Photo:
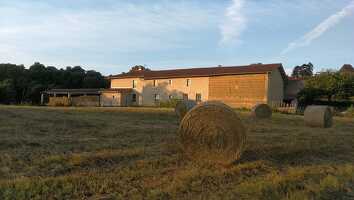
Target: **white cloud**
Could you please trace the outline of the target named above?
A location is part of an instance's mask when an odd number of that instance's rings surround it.
[[[246,18],[243,13],[244,3],[245,5],[245,0],[232,0],[232,4],[226,9],[225,14],[225,20],[221,26],[220,26],[222,38],[220,42],[220,43],[225,45],[226,44],[233,43],[241,41],[240,40],[241,33],[245,30],[247,21]]]
[[[282,51],[281,54],[283,55],[297,48],[306,46],[310,45],[313,41],[321,36],[327,31],[333,27],[346,17],[352,15],[354,12],[354,1],[351,1],[349,4],[340,11],[332,15],[322,22],[312,30],[306,34],[301,38],[300,39],[290,43],[287,48]]]
[[[58,8],[54,5],[44,3],[40,5],[32,2],[27,4],[23,3],[0,6],[0,13],[5,16],[13,16],[5,20],[0,20],[0,62],[8,62],[30,64],[36,61],[67,65],[77,63],[83,64],[113,62],[112,57],[118,60],[117,55],[145,52],[159,51],[188,46],[190,39],[189,35],[196,31],[203,31],[211,27],[210,23],[216,23],[215,14],[213,10],[201,6],[201,4],[188,2],[135,4],[118,2],[104,9],[88,8],[82,9]]]

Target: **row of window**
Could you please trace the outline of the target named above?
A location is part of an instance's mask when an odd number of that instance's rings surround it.
[[[137,86],[137,82],[138,81],[134,80],[132,82],[132,88],[136,88]],[[186,79],[186,85],[188,88],[191,84],[191,79]],[[157,80],[153,80],[153,86],[156,87],[157,85]],[[172,80],[168,80],[168,84],[171,85],[172,85]]]
[[[196,96],[196,98],[195,98],[197,102],[201,102],[202,100],[202,95],[199,93],[197,93]],[[156,101],[160,101],[160,95],[158,94],[154,94],[154,100]],[[132,94],[132,102],[134,102],[134,104],[137,100],[137,96],[136,94]],[[183,99],[187,100],[188,98],[188,94],[183,94]],[[174,97],[173,95],[169,95],[169,99],[173,99]],[[113,97],[114,99],[114,96]]]
[[[199,93],[197,93],[195,99],[197,102],[201,102],[202,100],[202,95]],[[156,101],[160,101],[160,95],[158,94],[154,94],[154,100]],[[183,99],[187,100],[188,98],[188,94],[183,94]],[[174,96],[173,95],[169,95],[169,99],[174,99]]]
[[[157,80],[153,80],[153,86],[156,87],[157,85]],[[172,85],[172,80],[168,80],[168,85]]]

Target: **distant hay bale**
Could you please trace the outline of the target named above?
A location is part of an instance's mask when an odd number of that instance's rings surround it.
[[[258,104],[256,105],[252,108],[251,115],[256,118],[263,119],[267,118],[271,118],[272,114],[272,110],[270,106],[266,104]]]
[[[179,119],[182,120],[184,116],[185,116],[187,112],[197,105],[198,104],[194,101],[190,100],[183,100],[178,102],[177,103],[175,108],[175,112]]]
[[[308,106],[305,111],[304,113],[304,117],[305,123],[307,126],[316,127],[328,128],[332,126],[333,116],[332,118],[333,115],[330,108],[327,106]]]
[[[186,155],[194,160],[201,160],[214,163],[225,164],[230,164],[239,159],[245,144],[246,136],[246,129],[236,112],[228,106],[219,102],[207,102],[196,106],[186,114],[181,123],[178,132],[180,142]]]

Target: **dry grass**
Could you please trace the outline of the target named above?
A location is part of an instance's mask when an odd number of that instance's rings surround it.
[[[334,127],[327,129],[305,127],[302,116],[274,114],[272,118],[261,121],[253,121],[247,112],[242,112],[241,117],[249,128],[248,144],[241,160],[236,164],[227,168],[218,166],[202,165],[191,162],[182,157],[176,144],[176,133],[178,126],[178,120],[172,109],[118,108],[70,108],[8,107],[0,106],[0,199],[152,199],[302,199],[354,199],[354,120],[349,118],[334,118]]]

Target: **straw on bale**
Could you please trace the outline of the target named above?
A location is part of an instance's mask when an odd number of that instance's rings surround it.
[[[308,106],[305,111],[304,113],[304,117],[305,123],[307,126],[316,127],[328,128],[332,126],[333,117],[332,114],[331,109],[327,106]]]
[[[246,136],[246,129],[236,112],[228,106],[219,102],[207,102],[198,105],[188,112],[182,120],[178,131],[179,139],[185,154],[193,160],[224,164],[230,164],[239,159],[245,144]]]
[[[182,101],[177,102],[175,109],[175,112],[179,119],[182,120],[186,113],[198,104],[194,101],[190,100],[184,100]]]
[[[256,118],[263,119],[267,118],[271,118],[272,114],[272,110],[270,106],[266,104],[259,104],[255,105],[252,109],[251,115]]]

